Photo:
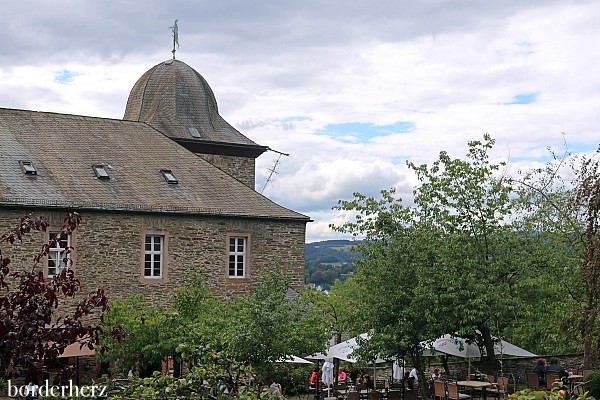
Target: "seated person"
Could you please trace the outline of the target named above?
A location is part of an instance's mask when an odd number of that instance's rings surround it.
[[[347,379],[347,375],[343,368],[341,368],[339,369],[338,378],[338,382],[341,383],[345,383]]]
[[[568,373],[564,367],[560,365],[558,359],[554,357],[550,358],[550,363],[546,366],[545,371],[546,374],[558,374],[560,379],[565,378],[563,377],[568,377]]]
[[[432,380],[441,380],[442,378],[442,376],[440,372],[439,368],[435,368],[431,377]]]
[[[315,368],[312,373],[310,379],[310,386],[311,388],[315,388],[317,384],[317,382],[319,378],[319,372],[318,368]]]
[[[533,370],[537,375],[538,377],[538,382],[539,386],[544,387],[546,386],[545,374],[546,372],[546,360],[543,358],[537,359],[537,363]]]
[[[366,385],[368,389],[373,389],[374,387],[374,383],[368,374],[364,374],[362,378],[362,382]]]
[[[550,363],[546,367],[546,380],[547,384],[552,382],[548,382],[548,374],[558,374],[560,381],[559,389],[564,390],[568,390],[566,379],[569,375],[564,367],[560,365],[558,359],[554,357],[550,358]]]

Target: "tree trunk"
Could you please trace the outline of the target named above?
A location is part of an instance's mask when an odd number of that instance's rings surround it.
[[[489,365],[493,365],[496,360],[494,349],[494,344],[493,339],[489,330],[486,326],[480,326],[479,329],[482,335],[484,341],[484,345],[486,353],[486,358],[489,364]]]

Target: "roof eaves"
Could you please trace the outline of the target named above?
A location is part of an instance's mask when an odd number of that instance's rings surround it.
[[[14,206],[52,208],[63,208],[83,210],[130,212],[155,213],[187,214],[198,215],[206,215],[224,217],[230,217],[260,219],[293,220],[313,222],[308,216],[294,212],[287,215],[254,214],[229,212],[222,209],[212,208],[187,207],[175,206],[153,206],[134,204],[94,203],[89,202],[77,203],[64,202],[45,199],[31,199],[6,196],[0,197],[0,207],[10,207]]]

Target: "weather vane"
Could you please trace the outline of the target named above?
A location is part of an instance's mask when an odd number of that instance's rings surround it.
[[[172,31],[173,41],[173,48],[172,52],[173,56],[173,59],[175,59],[176,45],[178,49],[179,48],[178,35],[178,20],[175,20],[174,25],[168,28]]]

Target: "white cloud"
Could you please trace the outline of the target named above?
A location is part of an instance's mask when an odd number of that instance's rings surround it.
[[[431,162],[442,149],[459,158],[465,154],[467,140],[480,139],[486,131],[498,140],[493,157],[509,157],[515,162],[510,171],[540,162],[547,157],[546,146],[561,148],[564,134],[569,145],[576,150],[596,149],[600,135],[600,79],[595,66],[600,63],[600,27],[596,20],[600,12],[600,2],[561,0],[507,0],[502,2],[383,1],[283,1],[254,3],[231,0],[210,3],[187,0],[137,2],[126,0],[113,4],[67,0],[52,4],[27,0],[7,0],[2,3],[3,15],[11,15],[0,28],[0,86],[0,106],[117,118],[122,117],[130,89],[138,78],[152,66],[171,57],[172,39],[168,27],[178,18],[180,45],[176,56],[200,72],[213,87],[222,116],[256,142],[291,155],[283,159],[264,193],[285,206],[304,212],[316,220],[308,226],[309,240],[337,236],[328,227],[331,220],[346,218],[330,208],[340,199],[349,199],[354,191],[373,195],[394,185],[407,198],[416,182],[405,166],[407,158],[416,163]],[[374,137],[347,135],[328,136],[323,127],[351,122],[378,125],[411,122],[413,130]],[[257,186],[260,190],[276,153],[266,153],[257,161]],[[508,104],[519,94],[538,93],[532,104]],[[56,73],[63,71],[75,73],[68,82],[56,82]]]

